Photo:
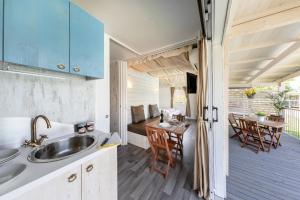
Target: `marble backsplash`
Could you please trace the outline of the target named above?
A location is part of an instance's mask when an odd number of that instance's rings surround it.
[[[82,121],[91,120],[95,120],[95,95],[96,85],[94,80],[86,80],[86,78],[68,74],[48,71],[4,63],[0,63],[0,69],[4,69],[4,71],[0,70],[0,117],[28,117],[30,118],[40,114],[45,115],[52,121],[69,124],[73,124]],[[16,71],[22,73],[15,73]],[[9,67],[8,71],[5,70]]]

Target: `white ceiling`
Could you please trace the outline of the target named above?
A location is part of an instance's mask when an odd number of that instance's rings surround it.
[[[73,0],[92,15],[96,17],[105,24],[105,32],[122,43],[133,49],[139,53],[144,54],[152,52],[162,48],[190,40],[195,38],[196,34],[200,29],[200,22],[197,3],[197,0],[126,0]]]
[[[226,41],[225,45],[227,50],[225,56],[227,65],[230,71],[229,76],[231,85],[245,84],[278,83],[300,75],[300,0],[240,0],[234,2],[231,7],[231,15],[233,19],[229,26],[229,30],[226,37]]]
[[[137,54],[131,51],[125,47],[116,42],[112,40],[110,40],[110,61],[125,60],[127,60],[138,56]]]

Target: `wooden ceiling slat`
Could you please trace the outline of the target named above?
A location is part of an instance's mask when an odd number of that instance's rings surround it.
[[[289,47],[289,48],[284,51],[277,57],[271,62],[267,65],[261,70],[257,73],[253,75],[253,76],[249,81],[249,82],[253,82],[254,81],[264,74],[267,71],[273,67],[278,63],[295,51],[300,48],[300,42],[296,42]]]
[[[300,22],[300,7],[296,7],[296,8],[291,9],[261,18],[256,19],[251,21],[233,26],[232,27],[229,35],[230,38],[244,35],[251,34],[280,27],[287,25],[292,24],[299,22]]]

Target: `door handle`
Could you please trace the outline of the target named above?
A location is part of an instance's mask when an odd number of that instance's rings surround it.
[[[212,108],[213,114],[215,110],[216,111],[216,115],[215,113],[216,118],[213,117],[213,122],[218,122],[218,108],[214,106]]]
[[[70,183],[74,182],[77,178],[77,175],[75,174],[73,174],[69,176],[68,179],[69,184]]]
[[[207,123],[208,119],[207,117],[206,119],[206,113],[208,110],[208,106],[204,106],[203,109],[203,116],[202,116],[204,121],[206,121]]]
[[[91,172],[93,170],[94,166],[92,164],[90,165],[86,168],[87,173],[88,172]]]
[[[57,67],[58,69],[63,70],[65,69],[65,65],[63,64],[58,64]]]
[[[77,66],[73,68],[73,71],[77,73],[80,72],[80,66],[78,64]]]

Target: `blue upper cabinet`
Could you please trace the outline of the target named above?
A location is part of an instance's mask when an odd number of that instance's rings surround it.
[[[69,0],[4,0],[4,61],[25,65],[38,67],[53,70],[69,72]]]
[[[77,6],[70,2],[70,69],[71,73],[78,74],[90,77],[99,78],[104,78],[104,27],[102,23]]]
[[[3,11],[4,11],[3,9],[4,3],[3,1],[5,0],[0,0],[0,55],[0,60],[3,61],[3,20],[2,21],[1,19],[3,19]]]

